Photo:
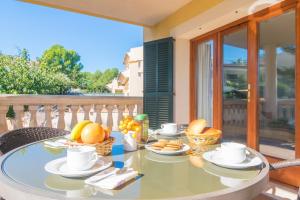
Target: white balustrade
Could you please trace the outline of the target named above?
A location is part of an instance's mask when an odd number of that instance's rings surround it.
[[[143,97],[130,97],[114,96],[110,97],[106,96],[77,96],[55,95],[0,95],[0,133],[13,129],[29,126],[33,127],[40,126],[45,126],[70,130],[79,120],[88,119],[100,123],[106,122],[106,126],[110,128],[118,127],[118,123],[122,118],[124,114],[136,115],[138,113],[142,113]],[[13,120],[6,118],[6,114],[11,104],[15,113],[15,117]],[[24,106],[28,106],[28,111],[26,111],[28,117],[25,117]]]

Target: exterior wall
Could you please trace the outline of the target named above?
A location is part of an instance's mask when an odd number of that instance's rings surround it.
[[[189,40],[181,39],[177,39],[176,41],[175,39],[174,52],[174,90],[175,94],[174,99],[174,120],[175,122],[180,124],[189,123],[189,98],[190,94],[189,87],[189,68],[190,44]]]
[[[108,84],[107,87],[112,93],[120,93],[125,95],[126,96],[137,96],[142,97],[143,95],[143,47],[135,47],[137,48],[132,48],[128,51],[124,57],[124,62],[123,62],[125,69],[125,70],[121,72],[117,78],[112,81],[112,83]]]
[[[143,60],[139,60],[131,63],[129,63],[130,76],[129,81],[129,96],[143,96]]]
[[[224,1],[211,1],[212,3],[206,6],[206,10],[202,10],[198,7],[195,11],[189,8],[189,4],[176,12],[152,28],[144,28],[144,41],[149,41],[168,37],[172,37],[175,39],[174,73],[175,74],[174,85],[175,96],[174,101],[174,118],[177,123],[185,123],[189,121],[189,63],[190,56],[189,47],[189,40],[197,36],[202,35],[217,28],[225,25],[263,9],[271,6],[282,1],[283,0],[266,0],[262,1],[252,0],[228,0]],[[194,7],[198,2],[193,1]],[[194,14],[196,10],[199,14]]]

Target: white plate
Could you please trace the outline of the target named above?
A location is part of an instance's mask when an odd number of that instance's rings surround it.
[[[149,145],[145,145],[145,148],[148,150],[158,154],[167,155],[177,155],[185,152],[189,150],[190,148],[190,146],[186,144],[183,144],[183,145],[182,149],[175,151],[166,151],[156,150],[152,148],[151,144],[147,144]]]
[[[262,164],[262,160],[258,157],[252,154],[248,154],[246,160],[241,163],[237,163],[235,164],[222,161],[222,159],[216,159],[215,153],[218,151],[208,151],[210,152],[206,152],[202,155],[205,160],[210,162],[216,165],[227,168],[234,169],[244,169],[258,166]]]
[[[45,166],[45,170],[50,173],[53,174],[59,175],[65,177],[72,178],[76,178],[89,176],[93,174],[103,170],[111,166],[112,165],[112,161],[109,159],[105,157],[99,157],[97,162],[96,163],[91,169],[87,170],[79,171],[75,171],[68,169],[66,161],[66,157],[64,157],[48,162]]]
[[[182,134],[182,132],[177,132],[173,133],[175,132],[171,133],[169,132],[165,132],[161,129],[159,129],[155,131],[160,135],[172,137],[173,136],[177,136]]]
[[[188,160],[188,157],[184,155],[180,156],[166,156],[155,153],[153,153],[149,151],[145,154],[145,157],[146,159],[154,162],[165,163],[178,163],[183,162]]]

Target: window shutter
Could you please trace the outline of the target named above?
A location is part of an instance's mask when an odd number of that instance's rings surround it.
[[[167,38],[159,40],[144,43],[144,113],[148,114],[151,128],[154,129],[160,128],[160,124],[168,122],[173,122],[173,38]]]

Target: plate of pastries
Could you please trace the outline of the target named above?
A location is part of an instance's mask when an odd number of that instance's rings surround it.
[[[190,146],[184,143],[183,142],[182,140],[178,139],[175,140],[159,139],[157,142],[151,143],[145,146],[146,149],[155,153],[165,155],[176,155],[181,154],[189,150],[190,148]]]

